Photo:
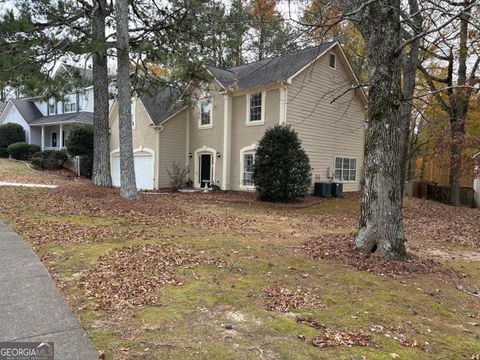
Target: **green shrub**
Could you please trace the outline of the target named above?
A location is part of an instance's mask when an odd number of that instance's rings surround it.
[[[82,156],[93,157],[93,126],[88,124],[75,124],[71,129],[67,141],[66,145],[67,151],[70,156]]]
[[[0,126],[0,148],[8,148],[12,144],[20,142],[25,142],[25,132],[21,125],[13,123],[7,123]]]
[[[88,124],[77,124],[72,127],[66,145],[67,151],[70,156],[79,156],[82,158],[80,164],[80,172],[82,176],[91,177],[93,170],[93,126]]]
[[[260,200],[265,201],[290,201],[296,198],[305,196],[308,192],[311,185],[311,168],[308,156],[302,147],[301,143],[296,132],[286,125],[278,125],[267,130],[257,146],[254,168],[253,180]]]
[[[9,145],[7,149],[9,154],[11,158],[19,160],[30,160],[33,154],[31,153],[32,149],[30,145],[30,144],[23,142],[20,142]]]
[[[0,158],[8,158],[9,156],[9,154],[7,148],[0,148]]]
[[[41,147],[35,144],[30,144],[29,147],[30,154],[32,154],[32,155],[40,151],[41,151]]]
[[[43,152],[38,152],[33,155],[31,161],[32,166],[36,168],[37,169],[43,170],[46,169],[46,162],[47,164],[46,156],[44,156],[45,151],[41,151]]]
[[[62,167],[62,166],[68,158],[66,151],[62,150],[46,150],[44,151],[36,152],[32,157],[31,161],[33,166],[39,169],[43,170],[47,169],[49,170],[58,169]]]

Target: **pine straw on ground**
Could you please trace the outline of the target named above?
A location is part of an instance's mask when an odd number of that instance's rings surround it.
[[[209,257],[203,254],[198,254],[181,248],[177,246],[163,245],[147,245],[141,246],[128,247],[112,250],[100,257],[96,264],[81,277],[80,284],[85,290],[87,296],[95,300],[97,308],[107,311],[139,305],[159,305],[158,292],[159,287],[166,284],[183,285],[177,278],[174,272],[177,267],[187,268],[202,264],[209,264],[220,268],[225,266],[222,260]]]
[[[398,261],[380,258],[368,253],[362,252],[356,249],[353,236],[342,234],[323,234],[306,242],[301,248],[310,258],[316,259],[333,259],[348,267],[358,270],[370,272],[384,276],[393,277],[401,276],[408,277],[414,274],[436,274],[448,277],[456,275],[454,271],[446,268],[436,261],[429,259],[425,259],[413,254],[409,254],[409,259],[405,261]]]

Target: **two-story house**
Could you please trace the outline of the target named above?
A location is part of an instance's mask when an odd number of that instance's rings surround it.
[[[92,71],[88,69],[80,67],[76,67],[61,63],[54,76],[75,76],[80,75],[88,85],[71,93],[64,96],[62,101],[58,101],[54,99],[45,100],[43,97],[12,99],[8,101],[0,115],[0,124],[11,123],[15,123],[20,125],[24,128],[26,137],[26,142],[40,146],[42,150],[49,149],[60,149],[64,147],[71,126],[76,123],[93,123],[93,100]]]
[[[286,123],[296,130],[310,159],[313,170],[312,181],[341,181],[346,192],[360,190],[361,167],[363,159],[366,97],[362,90],[353,85],[358,83],[345,55],[338,43],[332,42],[317,47],[228,69],[208,67],[213,80],[200,86],[190,86],[185,93],[189,101],[170,101],[176,95],[172,90],[166,89],[153,97],[143,95],[132,102],[133,118],[133,142],[137,185],[141,190],[168,187],[170,181],[167,169],[171,169],[174,162],[189,167],[189,178],[197,189],[214,184],[225,190],[253,190],[254,186],[252,178],[256,147],[266,129],[275,125]],[[114,102],[110,116],[113,183],[118,186],[120,182],[118,118],[118,106]]]

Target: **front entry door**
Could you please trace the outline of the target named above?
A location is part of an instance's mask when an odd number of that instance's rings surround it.
[[[56,132],[52,132],[51,135],[52,139],[51,140],[51,146],[54,148],[58,147],[57,146],[57,134]]]
[[[204,154],[200,155],[200,186],[203,188],[211,185],[211,154]]]

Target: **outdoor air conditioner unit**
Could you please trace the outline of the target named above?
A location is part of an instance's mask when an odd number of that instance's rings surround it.
[[[331,183],[331,196],[335,197],[336,198],[343,197],[343,183],[336,182],[332,182],[334,183]]]
[[[332,189],[331,187],[332,183],[326,182],[316,182],[314,185],[314,194],[317,196],[324,197],[329,198],[327,197],[332,197]]]

